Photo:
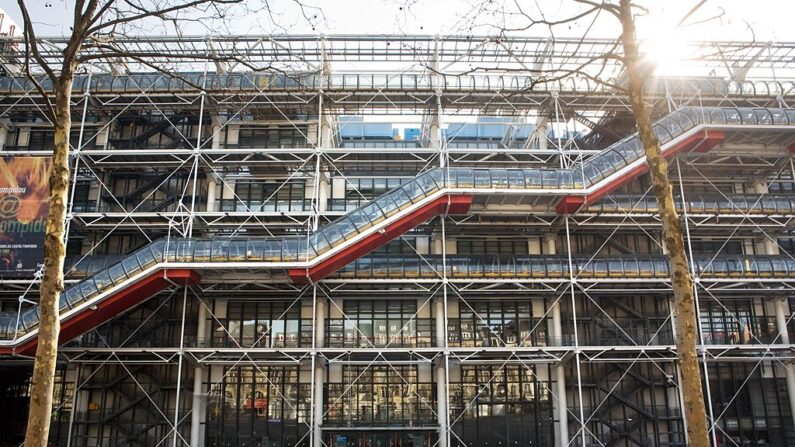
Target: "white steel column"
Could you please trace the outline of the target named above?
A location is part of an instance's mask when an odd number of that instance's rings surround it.
[[[779,344],[789,345],[790,341],[787,324],[788,315],[790,314],[787,297],[775,297],[773,303]],[[795,364],[791,361],[784,361],[782,364],[785,374],[789,404],[793,421],[795,425]],[[763,243],[766,255],[779,255],[780,251],[777,242],[766,235]],[[756,182],[753,189],[758,193],[763,194],[767,192],[767,185],[763,182]]]
[[[534,132],[536,135],[537,140],[538,138],[539,149],[544,150],[548,149],[548,141],[547,137],[548,125],[548,121],[546,117],[538,117],[536,124],[536,128]]]
[[[10,121],[8,120],[0,120],[0,150],[3,150],[7,142],[8,130],[8,126],[10,125]]]
[[[558,422],[556,426],[556,446],[563,447],[569,445],[567,393],[565,374],[565,366],[562,364],[556,364],[554,368],[556,384],[555,387],[555,393],[557,397],[555,404],[555,409]],[[560,307],[560,300],[552,305],[551,312],[550,311],[552,328],[551,335],[551,340],[550,344],[554,346],[563,346],[562,321]],[[546,255],[554,255],[557,253],[556,246],[556,235],[552,234],[545,235]]]
[[[205,419],[207,399],[204,390],[203,382],[205,377],[206,367],[197,364],[194,370],[194,379],[192,399],[191,422],[191,428],[190,439],[191,447],[204,447],[204,427],[202,423]],[[207,334],[207,315],[204,303],[200,302],[199,306],[197,326],[197,347],[205,346]]]
[[[435,367],[435,379],[437,387],[437,410],[439,426],[437,447],[447,447],[448,431],[448,426],[447,419],[448,411],[446,390],[445,386],[447,382],[446,377],[445,359],[440,357]]]
[[[444,301],[442,297],[435,297],[433,300],[434,308],[435,328],[436,342],[436,346],[441,349],[445,347],[445,322],[444,315],[445,311],[444,307],[445,305]]]
[[[218,183],[216,182],[214,177],[211,176],[208,180],[207,185],[207,198],[206,211],[211,212],[216,211],[216,203],[215,205],[216,197],[216,191]]]
[[[322,418],[324,413],[323,396],[323,387],[325,380],[325,370],[321,362],[316,359],[314,373],[314,394],[313,409],[314,415],[313,428],[313,446],[318,447],[323,446],[322,435]]]

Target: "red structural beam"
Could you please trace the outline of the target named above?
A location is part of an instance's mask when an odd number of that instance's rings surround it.
[[[172,285],[193,285],[198,284],[201,278],[197,272],[187,269],[165,269],[158,270],[136,282],[114,293],[95,305],[85,309],[70,318],[62,321],[59,337],[59,343],[65,343],[134,307],[159,292]],[[0,354],[27,355],[34,355],[38,340],[37,334],[18,346],[0,346]]]
[[[642,163],[626,173],[602,186],[595,192],[585,196],[576,196],[572,195],[563,197],[556,206],[556,212],[559,214],[574,214],[581,208],[592,204],[598,201],[608,194],[642,174],[648,171],[648,163]],[[700,152],[708,152],[725,139],[725,134],[719,131],[707,130],[707,131],[690,136],[673,147],[663,152],[664,158],[670,158],[682,152],[687,152],[691,151]]]
[[[319,280],[357,259],[371,252],[408,231],[438,215],[451,214],[467,214],[472,202],[472,195],[445,195],[415,210],[407,215],[388,225],[383,229],[364,238],[342,251],[333,255],[314,266],[307,268],[289,269],[288,274],[295,284],[305,284]]]

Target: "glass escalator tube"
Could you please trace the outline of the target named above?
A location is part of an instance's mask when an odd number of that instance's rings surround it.
[[[660,145],[664,145],[671,141],[673,138],[666,128],[664,124],[658,123],[653,126],[653,130],[658,139]]]
[[[773,267],[771,261],[769,257],[760,257],[756,259],[756,263],[760,278],[768,278],[772,277],[773,273]]]
[[[545,258],[538,256],[531,256],[529,259],[531,270],[531,274],[533,278],[547,278],[547,263]]]
[[[773,277],[787,277],[788,275],[787,263],[783,257],[778,256],[774,257],[771,257],[771,261],[773,269]]]
[[[81,292],[87,301],[99,294],[95,283],[94,282],[93,277],[89,277],[78,283]]]
[[[773,125],[773,116],[768,109],[755,109],[754,112],[756,116],[756,120],[758,125]]]
[[[653,262],[654,264],[654,273],[656,278],[670,278],[669,264],[666,258],[654,258]]]
[[[406,266],[406,262],[403,257],[399,256],[386,255],[381,257],[385,262],[387,270],[387,274],[389,278],[401,278],[405,276],[404,270]]]
[[[214,262],[224,263],[229,261],[229,252],[230,240],[218,239],[212,241],[211,248],[211,261]]]
[[[526,188],[531,189],[540,189],[542,186],[542,175],[540,170],[536,169],[524,169],[523,171],[525,179]]]
[[[725,259],[718,257],[712,261],[712,265],[714,277],[719,278],[723,278],[727,277],[728,272],[728,268]]]
[[[744,268],[743,263],[741,259],[736,257],[726,257],[725,260],[728,277],[744,277]]]
[[[726,115],[722,109],[713,107],[703,109],[705,110],[705,121],[711,124],[716,124],[720,125],[722,124],[726,124]]]
[[[527,256],[523,256],[516,259],[516,273],[517,277],[524,278],[529,278],[532,273],[532,268],[530,264],[530,260]]]
[[[403,265],[404,276],[407,278],[420,278],[420,265],[425,262],[419,257],[416,258],[402,258],[400,261]]]
[[[638,273],[639,277],[646,278],[650,278],[655,276],[654,265],[651,258],[647,257],[643,257],[638,259],[638,266],[639,264]]]
[[[508,187],[512,189],[525,189],[525,179],[523,173],[521,169],[508,169],[507,172],[508,183]]]
[[[557,170],[551,169],[543,169],[541,171],[542,189],[549,190],[555,190],[559,189],[560,183],[560,179]]]
[[[625,277],[630,278],[636,278],[640,276],[639,268],[639,264],[637,258],[633,257],[629,258],[623,260],[623,269]]]
[[[468,271],[467,265],[468,258],[463,256],[451,256],[448,258],[448,262],[451,266],[451,276],[454,277],[464,278],[468,277],[469,272]]]
[[[38,326],[39,322],[39,306],[35,306],[30,308],[23,312],[20,318],[20,326],[26,333],[32,331]]]
[[[740,115],[742,125],[757,125],[757,119],[756,114],[753,108],[743,107],[737,109]]]
[[[251,262],[260,262],[265,260],[265,241],[262,239],[248,239],[246,242],[246,259]],[[197,241],[196,251],[194,256],[197,260],[201,256],[200,245]],[[317,238],[317,232],[314,232],[309,236]]]
[[[0,317],[0,338],[7,340],[15,339],[16,335],[17,314],[9,314]]]
[[[603,258],[597,258],[592,261],[593,267],[593,273],[596,278],[604,278],[608,276],[608,265],[607,261]]]
[[[559,188],[563,190],[568,190],[575,189],[575,181],[572,169],[558,169],[559,183]]]
[[[786,266],[786,276],[791,278],[795,276],[795,259],[792,258],[788,256],[782,258],[784,259]]]
[[[607,260],[608,272],[608,276],[615,278],[622,278],[626,276],[624,266],[621,258],[611,258]]]

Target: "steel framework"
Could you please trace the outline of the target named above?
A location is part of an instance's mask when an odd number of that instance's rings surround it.
[[[161,74],[130,61],[95,59],[76,80],[68,242],[71,257],[63,303],[64,341],[54,435],[57,445],[391,445],[463,446],[468,445],[686,445],[670,292],[654,201],[643,173],[645,160],[634,145],[628,103],[621,93],[583,76],[547,82],[612,47],[613,41],[469,36],[222,36],[119,39],[112,44],[130,54],[160,54]],[[795,444],[795,362],[791,300],[794,283],[795,143],[795,76],[791,43],[697,42],[682,57],[704,76],[655,78],[648,94],[670,162],[694,273],[706,401],[715,446]],[[23,41],[0,40],[0,146],[6,157],[46,156],[48,124],[31,83],[17,76]],[[36,342],[36,278],[0,278],[2,367],[24,371]],[[45,60],[58,61],[63,40],[42,38]],[[620,81],[620,67],[612,65],[598,75]],[[377,210],[382,215],[354,222],[358,212]],[[226,56],[228,63],[205,62],[209,54]],[[10,389],[24,375],[5,374]],[[418,195],[396,195],[419,184]]]

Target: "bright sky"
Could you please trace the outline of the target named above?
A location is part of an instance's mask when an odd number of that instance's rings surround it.
[[[311,9],[307,10],[314,23],[310,25],[301,15],[295,0],[269,0],[279,25],[291,33],[360,34],[488,34],[493,28],[476,25],[493,24],[506,17],[508,23],[520,23],[511,20],[510,13],[516,11],[516,4],[520,4],[535,16],[539,4],[547,18],[564,17],[580,7],[570,1],[548,0],[523,1],[505,0],[484,1],[478,0],[301,0],[303,4],[322,9],[322,15]],[[712,40],[750,40],[752,28],[758,41],[795,41],[795,29],[792,25],[792,18],[795,14],[795,3],[791,0],[707,0],[693,19],[700,20],[718,16],[722,17],[685,30],[689,36]],[[73,2],[65,0],[28,0],[31,15],[36,19],[39,35],[59,35],[67,29]],[[649,22],[654,31],[674,24],[696,4],[697,0],[644,0],[640,2],[652,10]],[[235,20],[233,32],[238,34],[270,32],[274,30],[267,15],[261,15]],[[612,20],[599,20],[591,29],[590,35],[596,37],[616,37],[616,29]],[[590,24],[590,20],[556,29],[557,36],[580,36]],[[21,14],[13,0],[0,0],[0,5],[17,23],[21,23]],[[502,4],[506,5],[505,14],[475,13],[475,9],[485,4]],[[527,31],[534,35],[547,35],[547,30],[539,27]],[[479,15],[480,23],[473,19],[473,15]]]

